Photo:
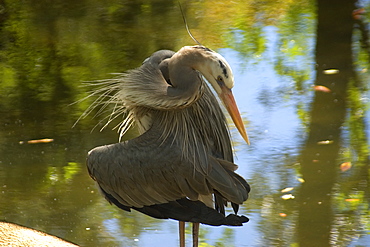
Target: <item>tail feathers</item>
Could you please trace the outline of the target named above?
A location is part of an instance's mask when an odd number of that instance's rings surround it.
[[[115,198],[111,195],[103,191],[102,191],[106,198],[109,202],[114,204],[118,207],[126,211],[131,211],[131,208],[152,217],[160,219],[171,219],[188,222],[200,223],[215,226],[223,225],[234,226],[242,226],[242,224],[249,221],[248,217],[231,214],[225,217],[224,213],[220,213],[216,210],[207,206],[201,201],[192,201],[186,198],[180,199],[166,203],[147,206],[140,208],[126,206],[122,204]]]
[[[215,207],[216,211],[217,211],[223,215],[225,216],[225,207],[227,206],[227,202],[225,198],[223,197],[222,196],[218,191],[214,191]],[[235,213],[237,213],[236,211]]]
[[[132,208],[138,211],[148,215],[156,218],[165,219],[169,218],[181,221],[199,223],[216,226],[222,225],[235,226],[240,226],[244,223],[249,221],[248,217],[231,214],[226,217],[221,213],[217,212],[216,210],[206,206],[205,204],[199,201],[193,201],[183,198],[178,200],[167,203],[148,206],[141,208]]]

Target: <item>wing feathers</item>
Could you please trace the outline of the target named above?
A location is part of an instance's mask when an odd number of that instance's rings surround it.
[[[192,200],[197,200],[199,195],[189,184],[185,178],[178,176],[176,179],[177,182],[180,188],[183,193],[187,197]],[[179,197],[178,199],[180,199]]]
[[[152,153],[134,150],[142,155],[140,157],[129,155],[136,152],[130,150],[131,146],[130,141],[125,143],[119,143],[97,148],[91,151],[89,154],[87,163],[90,174],[98,183],[103,191],[115,198],[118,202],[125,206],[138,208],[158,204],[163,204],[183,198],[187,198],[195,202],[204,196],[208,196],[214,193],[216,208],[221,214],[224,214],[224,207],[227,201],[237,204],[241,204],[248,198],[249,186],[243,178],[233,171],[238,167],[230,162],[210,156],[207,158],[210,171],[206,174],[193,168],[191,162],[182,159],[180,154],[176,153],[170,145],[164,145],[161,147],[153,145],[147,148]],[[135,142],[135,149],[142,147]],[[142,141],[140,143],[143,147],[148,143]],[[161,158],[159,155],[159,148],[161,148]],[[234,211],[238,207],[234,205]],[[166,150],[166,147],[171,147]]]

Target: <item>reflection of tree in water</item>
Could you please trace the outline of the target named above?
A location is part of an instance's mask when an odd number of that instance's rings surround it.
[[[363,106],[354,104],[359,100],[358,87],[358,82],[353,66],[352,55],[352,38],[354,23],[352,12],[355,8],[354,1],[323,1],[318,1],[318,17],[316,45],[316,77],[315,84],[317,89],[311,106],[310,117],[309,134],[301,154],[301,172],[305,182],[301,186],[299,193],[299,210],[297,234],[300,246],[330,246],[334,243],[340,246],[346,245],[353,237],[353,231],[347,226],[351,224],[360,225],[361,218],[366,217],[368,208],[347,211],[345,207],[338,206],[338,194],[341,194],[341,200],[356,194],[361,194],[366,191],[366,186],[369,182],[368,171],[368,155],[361,152],[361,148],[367,145],[367,138],[363,134],[365,130],[363,123],[363,118],[353,121],[354,114]],[[366,172],[359,177],[351,177],[352,183],[351,188],[345,188],[349,178],[338,177],[340,158],[340,153],[343,146],[342,133],[348,108],[350,108],[349,130],[351,145],[357,153],[352,155],[361,155],[366,163],[355,162],[357,167],[350,173],[354,174],[359,170]],[[352,139],[359,136],[356,132],[364,138]],[[356,144],[362,146],[360,149],[356,148]],[[357,97],[353,97],[357,90]]]
[[[370,55],[368,49],[366,24],[357,19],[353,18],[352,12],[355,8],[355,1],[324,1],[317,2],[318,12],[316,39],[315,62],[316,69],[315,94],[308,115],[301,104],[297,106],[298,112],[302,112],[303,120],[309,119],[308,124],[308,136],[303,146],[299,160],[299,165],[283,165],[295,163],[279,161],[279,165],[285,167],[287,171],[282,173],[287,177],[280,180],[281,188],[292,186],[292,175],[288,170],[296,169],[305,181],[294,194],[297,204],[287,201],[281,202],[278,194],[262,195],[266,191],[272,190],[271,179],[268,174],[268,168],[262,173],[255,173],[251,179],[253,191],[253,199],[262,201],[257,206],[262,208],[262,218],[260,222],[260,230],[264,236],[263,245],[284,246],[296,240],[300,246],[345,246],[355,238],[361,236],[361,230],[369,231],[366,223],[369,212],[369,166],[367,128],[365,121],[366,111],[366,103],[362,99],[367,86],[360,83],[367,81],[364,75],[360,75],[355,65],[368,70]],[[291,77],[296,84],[296,90],[303,90],[308,89],[301,83],[306,77],[305,66],[290,66],[292,59],[303,60],[296,56],[289,57],[278,56],[275,68],[279,74]],[[340,174],[340,163],[351,161],[352,168]],[[357,26],[362,31],[353,38]],[[363,37],[360,43],[353,43],[359,36]],[[285,47],[282,40],[279,45]],[[287,29],[287,33],[295,29]],[[284,50],[293,54],[292,50]],[[288,218],[286,216],[283,212],[288,212]]]

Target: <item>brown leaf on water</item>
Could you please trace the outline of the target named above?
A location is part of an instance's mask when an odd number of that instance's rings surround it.
[[[288,215],[284,213],[279,213],[279,216],[284,217],[286,217]]]
[[[351,166],[351,162],[345,162],[341,164],[340,167],[341,171],[344,172],[350,169],[351,169],[352,165]]]
[[[283,193],[285,193],[293,190],[295,188],[293,187],[286,187],[288,188],[284,188],[284,189],[280,191]]]
[[[318,91],[326,93],[330,93],[331,91],[328,87],[320,85],[317,85],[313,87],[315,91]]]
[[[28,144],[45,143],[49,143],[54,141],[54,139],[44,138],[46,139],[42,139],[32,140],[27,141]]]
[[[350,198],[345,199],[346,202],[355,202],[360,201],[360,199]]]

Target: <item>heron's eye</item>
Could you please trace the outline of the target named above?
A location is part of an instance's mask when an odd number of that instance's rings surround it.
[[[222,76],[218,76],[217,79],[217,83],[218,83],[220,87],[224,86],[224,80]]]

